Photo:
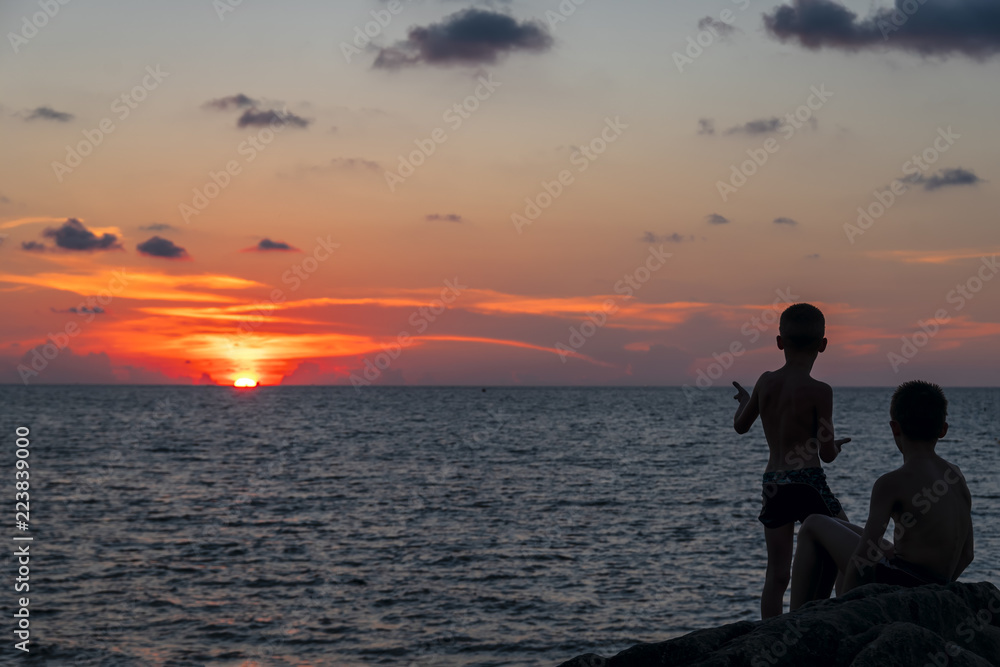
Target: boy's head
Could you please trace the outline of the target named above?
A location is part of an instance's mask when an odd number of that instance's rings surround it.
[[[822,351],[822,344],[825,339],[825,319],[823,313],[813,305],[805,303],[792,304],[781,313],[779,325],[779,332],[783,349],[791,351]]]
[[[916,380],[901,384],[893,394],[890,406],[890,417],[898,426],[898,431],[912,441],[934,441],[943,436],[946,428],[947,401],[942,390],[937,384]]]

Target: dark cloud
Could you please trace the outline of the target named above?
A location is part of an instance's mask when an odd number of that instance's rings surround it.
[[[73,114],[57,111],[49,107],[42,106],[30,111],[24,118],[25,121],[40,120],[50,120],[60,122],[68,122],[75,118]]]
[[[706,16],[699,20],[698,25],[699,30],[707,30],[712,31],[723,37],[729,36],[737,31],[735,27],[711,16]]]
[[[933,191],[944,187],[961,186],[967,185],[972,186],[977,185],[984,181],[973,172],[962,168],[950,168],[940,170],[936,173],[929,176],[915,175],[904,179],[907,183],[922,185],[925,191]]]
[[[30,252],[44,252],[49,248],[44,244],[39,242],[33,241],[22,242],[22,250]]]
[[[145,231],[168,231],[175,230],[175,227],[169,224],[165,223],[152,223],[145,226],[140,226],[139,229]]]
[[[806,259],[811,259],[816,260],[814,259],[819,259],[821,255],[818,253],[814,253],[812,254],[806,255]]]
[[[188,255],[185,249],[176,245],[171,241],[158,236],[155,236],[137,245],[137,250],[141,253],[148,256],[171,259],[176,259],[187,258]]]
[[[91,308],[84,306],[80,307],[73,307],[62,310],[51,308],[50,310],[55,313],[78,314],[104,314],[106,311],[102,307],[98,306]]]
[[[462,215],[452,214],[429,214],[425,216],[425,220],[430,221],[442,221],[459,223],[464,221]]]
[[[56,246],[65,250],[82,251],[121,249],[122,245],[118,242],[118,238],[115,234],[106,233],[99,237],[85,227],[78,219],[69,218],[60,228],[49,228],[43,231],[43,237],[54,239]]]
[[[227,110],[245,108],[252,108],[258,106],[259,102],[253,98],[251,98],[239,92],[238,94],[211,100],[203,104],[203,108],[222,110]]]
[[[694,235],[683,236],[677,233],[658,235],[647,230],[639,240],[644,243],[650,244],[659,243],[681,243],[687,241],[694,241],[695,239]]]
[[[731,222],[729,219],[719,214],[712,213],[706,217],[706,221],[711,224],[719,225],[720,224],[727,224]]]
[[[265,252],[274,251],[299,252],[298,249],[284,242],[278,241],[273,241],[268,238],[264,238],[255,246],[244,251],[253,252]]]
[[[259,110],[255,108],[245,110],[236,123],[239,128],[250,127],[257,127],[275,125],[289,125],[304,128],[310,124],[311,120],[300,117],[290,112],[270,110]]]
[[[768,134],[778,132],[781,128],[783,121],[779,118],[774,117],[770,118],[754,120],[728,129],[723,133],[727,135],[739,133],[753,135]]]
[[[699,127],[698,134],[701,135],[714,135],[716,132],[714,119],[709,118],[702,118],[698,120]]]
[[[794,41],[809,49],[828,47],[851,51],[880,47],[915,52],[925,56],[958,54],[981,60],[997,55],[1000,51],[1000,3],[987,0],[896,0],[892,8],[879,9],[864,19],[838,2],[831,0],[795,0],[789,5],[783,5],[763,17],[768,33],[783,41]]]
[[[10,203],[11,200],[7,197],[2,195],[0,195],[0,203],[7,204],[5,203]]]
[[[543,52],[551,49],[554,41],[546,26],[530,21],[520,22],[508,15],[483,9],[467,8],[444,18],[441,22],[422,27],[418,26],[410,29],[406,40],[392,47],[381,49],[374,63],[375,68],[392,69],[419,64],[436,65],[477,65],[494,63],[502,56],[515,51]]]
[[[798,225],[798,222],[793,219],[786,217],[779,217],[772,220],[776,224],[794,226]]]
[[[378,172],[383,171],[383,167],[377,162],[360,158],[333,158],[329,164],[330,168],[352,170],[369,170]]]
[[[382,174],[385,168],[378,162],[361,158],[334,158],[325,163],[312,165],[299,165],[290,172],[280,172],[281,177],[298,177],[315,174],[324,174],[335,172],[369,173]]]

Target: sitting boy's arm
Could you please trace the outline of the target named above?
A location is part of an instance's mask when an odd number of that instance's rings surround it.
[[[759,402],[758,389],[766,373],[765,372],[754,386],[752,393],[748,393],[740,384],[734,381],[733,385],[737,388],[738,392],[734,399],[738,400],[740,404],[734,416],[734,428],[738,434],[745,434],[751,427],[759,415]]]
[[[883,475],[873,486],[868,519],[855,552],[847,565],[844,578],[844,593],[858,586],[874,581],[874,567],[884,555],[882,547],[882,538],[888,525],[895,496],[890,479]]]
[[[974,558],[974,549],[973,528],[970,522],[968,535],[959,559],[959,562],[953,575],[953,580],[957,580]]]

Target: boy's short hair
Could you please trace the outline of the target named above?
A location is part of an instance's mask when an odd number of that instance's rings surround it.
[[[790,306],[782,312],[779,324],[779,332],[786,347],[794,349],[806,349],[820,342],[825,337],[825,319],[823,313],[816,307],[807,303],[798,303]]]
[[[892,396],[890,407],[890,417],[899,424],[903,434],[913,440],[922,441],[937,440],[947,418],[947,401],[940,386],[925,381],[915,380],[900,384]]]

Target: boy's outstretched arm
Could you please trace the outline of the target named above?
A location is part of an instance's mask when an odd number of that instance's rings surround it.
[[[734,417],[734,428],[738,434],[742,434],[747,433],[759,415],[758,387],[760,386],[760,379],[753,387],[753,393],[748,393],[740,384],[734,381],[733,384],[737,389],[737,393],[733,398],[740,402]]]
[[[855,552],[846,566],[843,591],[846,592],[858,586],[874,581],[874,566],[884,555],[882,539],[891,516],[891,510],[894,500],[894,494],[891,481],[884,476],[877,480],[873,486],[868,519]]]

